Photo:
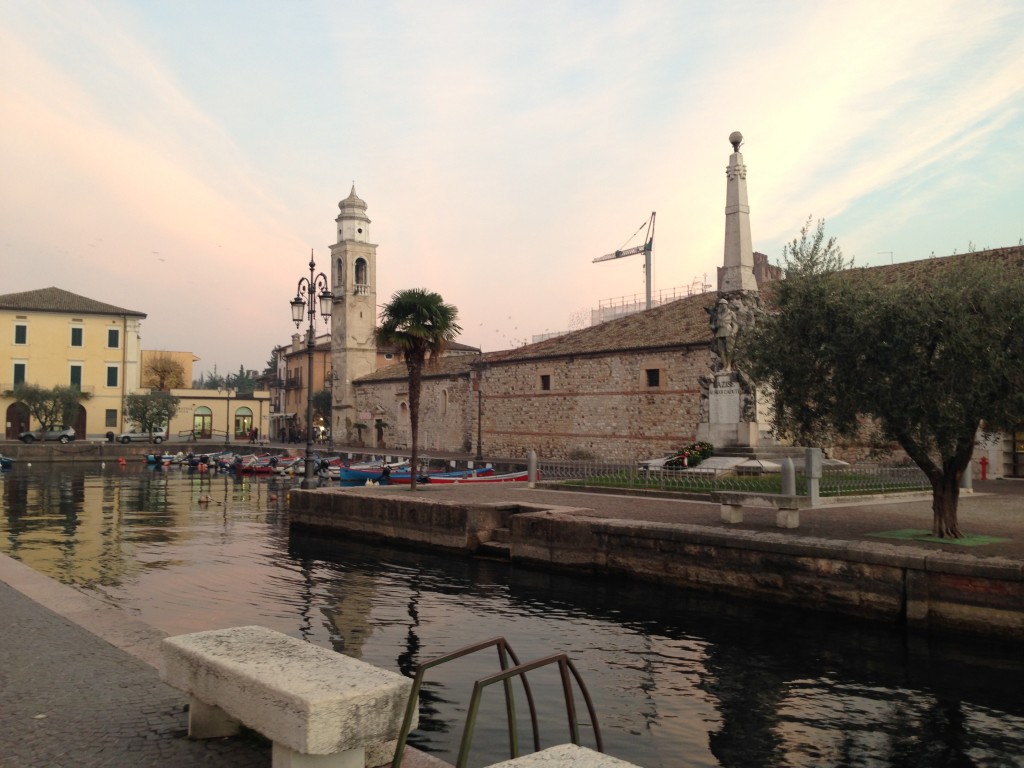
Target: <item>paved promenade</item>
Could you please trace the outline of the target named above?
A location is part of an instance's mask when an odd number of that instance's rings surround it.
[[[191,741],[186,738],[186,696],[160,682],[156,670],[161,633],[97,599],[53,581],[0,554],[0,702],[0,766],[41,768],[81,766],[270,766],[270,746],[258,740],[241,738]],[[999,480],[975,483],[974,492],[961,498],[960,521],[964,533],[1008,540],[973,546],[874,537],[874,533],[913,528],[930,529],[930,501],[923,496],[911,501],[833,505],[802,511],[799,529],[776,529],[772,510],[751,510],[736,528],[836,540],[878,541],[890,545],[939,548],[981,558],[996,557],[1018,560],[1024,569],[1024,480]],[[511,501],[581,508],[579,514],[651,522],[676,522],[721,527],[717,505],[668,499],[639,499],[627,496],[530,489],[495,485],[424,487],[435,498],[471,496],[478,501]],[[438,768],[445,764],[421,753],[409,752],[403,768]]]

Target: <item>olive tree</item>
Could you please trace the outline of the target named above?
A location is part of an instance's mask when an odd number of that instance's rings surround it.
[[[1006,249],[870,270],[837,269],[786,270],[786,278],[776,283],[768,300],[769,311],[745,340],[739,353],[750,374],[773,391],[775,433],[802,443],[831,436],[858,438],[876,444],[897,443],[927,476],[932,488],[933,534],[938,537],[961,537],[957,516],[960,478],[969,465],[978,430],[1011,430],[1024,412],[1024,258]]]
[[[44,388],[37,385],[24,383],[16,386],[9,394],[25,405],[31,418],[37,420],[44,431],[73,424],[77,419],[80,402],[91,396],[72,386],[57,386],[50,388]]]
[[[125,417],[142,431],[148,433],[152,437],[153,432],[168,427],[172,418],[176,415],[181,399],[166,392],[155,391],[144,394],[132,394],[127,396],[125,400]]]

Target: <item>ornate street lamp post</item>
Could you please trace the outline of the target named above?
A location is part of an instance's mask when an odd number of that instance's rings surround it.
[[[333,295],[329,289],[329,280],[323,273],[315,274],[315,265],[312,250],[309,265],[309,278],[303,277],[298,281],[296,297],[291,301],[292,318],[298,328],[302,322],[304,313],[308,318],[307,345],[308,364],[306,432],[305,474],[301,484],[302,489],[315,488],[318,483],[314,467],[312,422],[313,418],[313,383],[315,332],[315,319],[317,312],[317,297],[319,302],[319,311],[324,321],[328,321],[332,312]]]

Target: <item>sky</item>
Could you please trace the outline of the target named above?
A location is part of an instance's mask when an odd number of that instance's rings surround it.
[[[326,272],[339,203],[354,188],[368,206],[371,241],[377,244],[377,303],[406,287],[434,290],[458,308],[462,342],[489,351],[523,345],[538,335],[581,326],[598,305],[644,298],[643,256],[593,263],[596,257],[641,243],[651,214],[656,211],[652,279],[655,294],[714,288],[722,258],[729,133],[743,132],[753,246],[775,262],[811,215],[859,266],[1020,244],[1024,229],[1024,4],[1017,0],[756,1],[646,0],[359,2],[339,0],[0,0],[0,293],[54,286],[145,314],[142,347],[195,353],[194,374],[264,368],[273,348],[291,339],[290,301],[312,255]]]

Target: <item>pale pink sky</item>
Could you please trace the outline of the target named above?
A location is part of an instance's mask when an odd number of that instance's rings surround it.
[[[0,0],[0,236],[4,293],[54,286],[149,314],[143,326],[145,348],[195,351],[197,371],[262,368],[272,348],[293,333],[288,303],[313,251],[326,268],[338,202],[352,186],[367,203],[378,254],[378,300],[408,286],[434,289],[459,308],[464,342],[493,351],[569,326],[571,318],[604,300],[645,291],[641,256],[593,265],[593,258],[617,249],[657,210],[654,264],[655,291],[712,282],[721,259],[728,134],[744,132],[754,247],[776,260],[809,214],[825,218],[846,252],[861,265],[1016,244],[1024,234],[1024,114],[1024,5],[1018,2],[787,2],[485,3],[191,2]]]

